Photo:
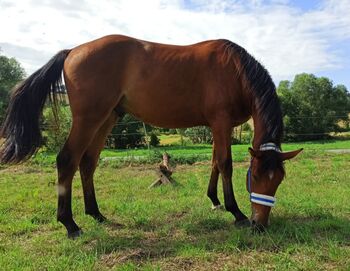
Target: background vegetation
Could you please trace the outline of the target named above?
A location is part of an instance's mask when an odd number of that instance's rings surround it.
[[[281,101],[284,114],[285,132],[287,140],[304,140],[323,139],[329,137],[329,132],[339,132],[349,130],[350,95],[344,85],[340,85],[334,86],[331,80],[325,77],[318,78],[311,74],[298,74],[292,82],[286,81],[280,82],[277,90]]]
[[[1,47],[0,50],[0,123],[1,123],[7,107],[9,99],[9,93],[12,88],[19,82],[24,79],[25,75],[25,71],[17,61],[13,58],[9,58],[5,56],[1,55]]]

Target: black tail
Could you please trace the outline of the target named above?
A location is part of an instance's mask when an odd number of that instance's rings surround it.
[[[1,147],[0,154],[0,163],[18,163],[29,159],[41,145],[42,139],[39,124],[40,117],[42,113],[44,105],[48,97],[53,101],[54,111],[56,111],[56,96],[59,92],[62,85],[62,80],[61,75],[65,59],[71,50],[63,50],[58,53],[45,65],[34,73],[17,87],[13,91],[2,128],[0,134],[0,138],[4,137],[5,141]]]

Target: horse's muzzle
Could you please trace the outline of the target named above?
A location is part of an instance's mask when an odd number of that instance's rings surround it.
[[[265,231],[267,227],[267,226],[264,225],[255,221],[256,220],[252,220],[251,223],[253,233],[261,233],[265,232]]]

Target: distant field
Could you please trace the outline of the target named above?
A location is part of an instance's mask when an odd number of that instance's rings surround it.
[[[145,148],[137,149],[116,150],[108,149],[103,150],[100,157],[103,164],[113,164],[113,166],[123,166],[131,164],[155,163],[160,161],[162,152],[167,152],[171,155],[172,159],[181,164],[191,164],[197,161],[206,161],[211,159],[212,150],[212,146],[207,144],[197,144],[195,145],[188,145],[182,146],[178,145],[160,146],[149,150]],[[350,149],[350,140],[333,140],[329,141],[304,142],[296,143],[287,143],[282,145],[283,150],[291,150],[299,148],[304,148],[304,155],[312,155],[315,151],[319,151],[323,152],[327,150],[336,149]],[[232,145],[231,149],[232,149],[233,160],[236,162],[241,162],[249,160],[248,148],[251,146],[248,144],[243,144],[241,145]],[[39,152],[31,162],[41,165],[55,165],[56,153]]]
[[[331,149],[350,149],[350,142],[301,143],[306,152],[294,160],[286,163],[287,176],[277,193],[278,203],[272,213],[271,225],[267,233],[255,236],[249,229],[236,229],[233,225],[233,218],[228,212],[210,212],[210,201],[205,195],[210,172],[210,163],[205,161],[195,165],[177,165],[174,175],[177,185],[151,189],[147,188],[155,179],[154,165],[150,165],[115,168],[106,164],[96,171],[96,193],[102,212],[111,220],[103,225],[98,225],[89,217],[84,215],[83,199],[80,181],[76,176],[73,186],[73,210],[77,223],[84,229],[84,236],[74,241],[66,239],[64,227],[56,221],[56,173],[53,165],[40,166],[39,162],[10,167],[3,167],[0,171],[0,270],[228,270],[349,270],[350,264],[350,180],[349,153],[340,154],[324,151]],[[246,214],[250,216],[250,207],[244,181],[249,158],[245,153],[245,158],[234,164],[234,183],[238,202]],[[188,150],[188,153],[210,151],[209,146]],[[234,152],[246,152],[247,146],[233,146]],[[105,151],[103,156],[118,155],[125,152]],[[300,144],[286,144],[285,149],[297,148]],[[171,153],[181,150],[169,149]]]
[[[304,148],[306,152],[311,152],[316,150],[337,149],[343,149],[350,148],[350,140],[346,141],[338,140],[331,141],[309,142],[291,143],[287,143],[282,145],[283,150],[292,150],[298,148]],[[177,146],[163,146],[151,149],[151,150],[160,151],[160,152],[165,151],[175,155],[211,155],[212,149],[212,145],[202,144],[197,145]],[[101,155],[101,157],[114,157],[137,156],[145,156],[149,155],[149,151],[146,149],[138,149],[134,150],[104,150]],[[232,152],[235,159],[235,153],[239,157],[241,157],[241,154],[248,154],[248,148],[252,145],[248,144],[244,144],[240,145],[232,145]]]
[[[160,139],[160,145],[164,146],[167,145],[180,145],[181,143],[181,136],[178,134],[175,134],[171,135],[161,135],[157,137]]]

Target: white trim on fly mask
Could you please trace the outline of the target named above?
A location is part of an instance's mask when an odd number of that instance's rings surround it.
[[[248,188],[250,195],[250,201],[254,203],[270,207],[274,207],[276,202],[276,198],[272,196],[251,192],[251,165],[248,170]],[[274,143],[270,142],[260,145],[259,150],[262,151],[267,151],[272,150],[281,153],[281,149]]]
[[[271,150],[281,153],[281,149],[274,143],[269,142],[269,143],[262,144],[259,149],[261,151],[266,151]]]
[[[250,201],[254,203],[271,207],[274,207],[276,200],[276,198],[272,196],[265,195],[252,192],[250,195]]]

